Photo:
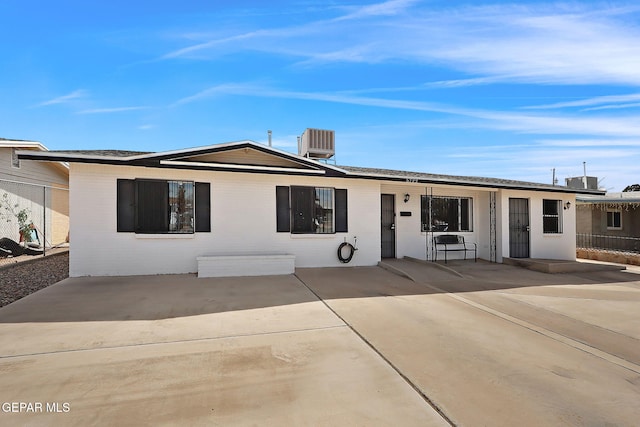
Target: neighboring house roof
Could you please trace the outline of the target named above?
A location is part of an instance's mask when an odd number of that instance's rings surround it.
[[[0,138],[0,148],[15,148],[20,150],[21,153],[25,151],[30,152],[36,151],[37,152],[49,152],[49,150],[41,143],[37,141],[21,140],[10,139],[4,138]],[[53,164],[59,169],[68,175],[69,171],[69,167],[67,163],[63,162],[57,162]]]
[[[331,177],[354,178],[429,184],[443,184],[490,188],[551,191],[555,192],[603,195],[604,191],[576,189],[560,186],[504,179],[432,174],[427,173],[347,166],[335,166],[297,155],[251,141],[239,141],[228,143],[155,153],[145,152],[113,150],[86,150],[35,152],[20,152],[18,158],[34,160],[71,162],[186,169],[215,170],[243,172],[310,175],[318,175]]]
[[[633,207],[634,209],[640,206],[640,191],[635,191],[633,192],[623,192],[609,193],[602,195],[587,195],[585,194],[576,196],[576,202],[584,204],[589,204],[602,205],[607,207],[620,208]]]

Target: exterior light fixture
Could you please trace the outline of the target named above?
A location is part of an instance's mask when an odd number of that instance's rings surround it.
[[[410,199],[410,195],[411,194],[407,193],[404,196],[404,202],[407,203]]]
[[[564,209],[567,210],[570,208],[571,204],[568,200],[564,205]]]

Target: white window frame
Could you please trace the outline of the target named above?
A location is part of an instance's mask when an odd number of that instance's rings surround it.
[[[621,230],[622,228],[622,214],[621,210],[617,209],[606,210],[607,218],[606,217],[607,226],[607,230]],[[613,223],[614,225],[610,226],[609,223],[609,215],[610,213],[616,215],[614,214],[618,214],[619,220],[619,226],[615,226],[615,217],[614,218]]]

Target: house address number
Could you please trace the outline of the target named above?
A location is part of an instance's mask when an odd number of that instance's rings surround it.
[[[417,183],[418,181],[418,179],[416,178],[406,178],[406,182],[413,183]]]

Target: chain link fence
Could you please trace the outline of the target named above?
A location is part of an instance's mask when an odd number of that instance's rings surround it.
[[[62,248],[68,247],[69,218],[68,189],[60,187],[41,185],[0,179],[0,267],[25,259],[51,254],[57,252]]]

